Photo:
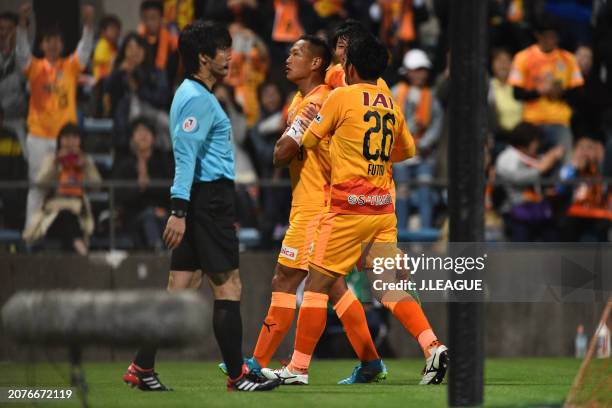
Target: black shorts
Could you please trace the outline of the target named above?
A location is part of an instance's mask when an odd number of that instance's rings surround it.
[[[233,180],[222,179],[211,182],[194,183],[191,192],[191,197],[186,218],[186,230],[180,245],[172,251],[171,262],[171,271],[193,271],[200,269],[205,273],[219,273],[237,269],[239,264],[239,249],[236,231],[235,188]]]

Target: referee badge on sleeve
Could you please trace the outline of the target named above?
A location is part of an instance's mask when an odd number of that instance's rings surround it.
[[[197,126],[197,121],[195,117],[191,116],[186,118],[182,125],[182,130],[186,132],[191,132],[195,130]]]

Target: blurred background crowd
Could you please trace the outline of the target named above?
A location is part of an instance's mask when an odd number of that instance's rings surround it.
[[[177,46],[180,29],[197,18],[226,22],[233,38],[231,68],[226,80],[213,90],[231,120],[235,147],[239,234],[243,245],[270,249],[282,241],[290,208],[290,187],[287,170],[272,167],[273,146],[285,128],[287,107],[296,89],[285,79],[284,62],[291,44],[307,32],[330,39],[336,27],[350,17],[361,22],[388,46],[391,63],[384,77],[403,111],[418,147],[418,156],[394,167],[397,195],[396,209],[400,239],[419,241],[444,239],[446,227],[446,189],[449,128],[447,112],[451,87],[448,27],[451,0],[150,0],[128,3],[139,10],[139,23],[128,25],[111,4],[80,5],[78,0],[66,0],[62,8],[55,2],[14,3],[14,7],[0,12],[0,247],[5,251],[65,250],[85,254],[90,250],[112,248],[164,251],[161,236],[170,205],[168,189],[174,172],[168,127],[168,111],[174,91],[183,77]],[[488,240],[535,241],[608,241],[612,216],[612,196],[609,186],[612,169],[612,2],[605,0],[489,0],[489,135],[486,150],[486,223]]]

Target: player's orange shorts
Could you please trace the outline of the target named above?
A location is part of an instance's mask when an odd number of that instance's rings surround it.
[[[376,256],[394,256],[397,252],[397,221],[394,213],[375,215],[361,215],[326,213],[322,215],[310,260],[310,264],[314,266],[319,270],[323,269],[337,275],[347,275],[355,265],[359,265],[362,255],[366,255],[366,261],[372,257],[372,253],[362,254],[364,247],[372,243],[388,243],[394,245],[375,245]]]
[[[283,240],[281,249],[278,259],[278,263],[287,267],[308,271],[309,256],[319,223],[323,214],[327,211],[327,207],[321,206],[304,205],[302,206],[292,206],[289,221],[289,227]]]

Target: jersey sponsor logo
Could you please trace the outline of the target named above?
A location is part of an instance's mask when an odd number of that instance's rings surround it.
[[[368,92],[362,92],[363,100],[363,106],[369,106],[376,107],[380,105],[385,108],[390,109],[394,109],[393,101],[391,97],[387,97],[381,93],[377,93],[372,101],[371,96]]]
[[[298,251],[297,249],[286,246],[283,245],[280,252],[280,256],[295,261],[297,257]]]
[[[191,116],[191,117],[186,118],[182,125],[182,129],[186,132],[190,132],[194,131],[197,126],[197,121],[195,117]]]
[[[388,205],[392,203],[392,197],[390,193],[379,195],[356,195],[352,194],[348,195],[347,200],[350,205],[369,206],[383,206]]]
[[[323,116],[319,113],[318,112],[314,119],[315,122],[320,124],[323,119]]]

